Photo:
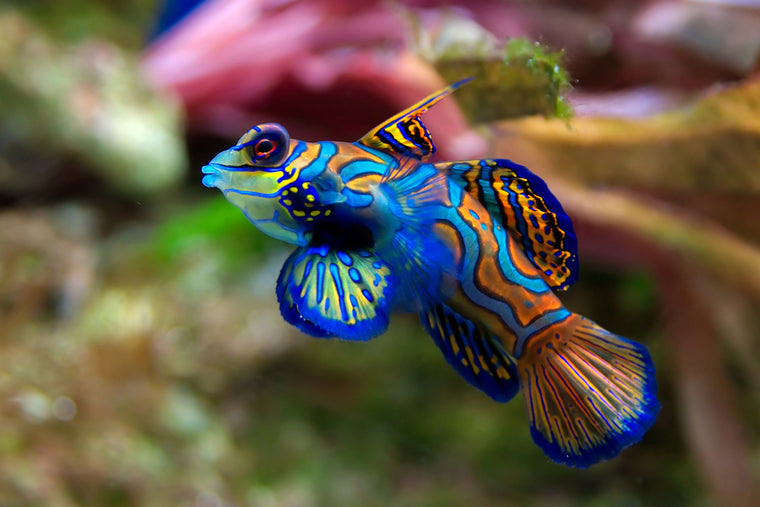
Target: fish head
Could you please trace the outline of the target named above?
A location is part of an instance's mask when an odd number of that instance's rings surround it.
[[[290,163],[290,156],[298,142],[291,139],[285,128],[275,123],[268,123],[253,127],[242,136],[234,146],[217,154],[208,164],[202,167],[203,176],[202,183],[209,188],[215,187],[222,191],[228,201],[240,209],[251,222],[267,235],[294,244],[305,244],[307,239],[304,235],[306,231],[282,205],[282,193],[298,178],[298,172]]]

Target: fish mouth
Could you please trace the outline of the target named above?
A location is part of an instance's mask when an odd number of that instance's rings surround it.
[[[215,187],[218,179],[219,173],[219,169],[215,166],[210,164],[202,167],[201,172],[205,175],[202,179],[202,184],[207,187],[211,188]]]

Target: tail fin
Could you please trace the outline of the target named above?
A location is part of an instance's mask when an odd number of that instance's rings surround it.
[[[614,457],[624,448],[639,441],[654,422],[660,406],[655,396],[656,384],[653,365],[647,349],[643,346],[627,339],[610,333],[591,321],[575,314],[564,323],[562,328],[550,327],[540,335],[531,337],[517,364],[531,426],[531,433],[535,442],[554,461],[575,467],[584,468],[600,461]]]

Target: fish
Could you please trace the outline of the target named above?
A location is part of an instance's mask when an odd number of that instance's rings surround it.
[[[522,391],[532,439],[552,461],[580,469],[617,456],[625,448],[640,441],[652,426],[659,411],[653,362],[646,346],[610,332],[590,320],[565,308],[557,295],[578,280],[577,240],[572,222],[544,181],[529,169],[505,158],[431,163],[435,148],[430,132],[421,121],[421,114],[471,79],[467,78],[443,88],[370,130],[356,142],[295,140],[280,124],[267,123],[252,127],[231,147],[219,153],[202,169],[204,186],[215,187],[263,233],[296,246],[281,268],[275,290],[282,318],[302,332],[315,338],[366,341],[386,332],[392,312],[415,312],[450,366],[469,383],[497,402],[507,402]]]

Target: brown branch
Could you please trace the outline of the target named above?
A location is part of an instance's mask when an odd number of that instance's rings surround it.
[[[560,197],[561,202],[572,217],[638,238],[662,250],[676,253],[684,259],[734,286],[745,290],[760,298],[760,251],[757,247],[709,220],[690,216],[684,211],[659,201],[629,192],[589,189],[553,182],[552,187]],[[614,249],[617,245],[611,244],[609,248]]]
[[[697,190],[730,191],[746,194],[757,194],[760,190],[760,109],[760,77],[733,88],[725,89],[704,98],[692,106],[641,119],[629,119],[586,117],[574,118],[571,122],[533,117],[498,123],[491,126],[492,149],[490,155],[506,157],[576,182],[588,184],[610,184],[649,189],[691,191]]]
[[[681,419],[687,441],[698,467],[708,483],[718,505],[747,506],[760,505],[760,492],[753,471],[749,441],[746,429],[740,419],[734,388],[729,381],[722,354],[708,292],[703,290],[706,284],[698,269],[679,259],[670,259],[662,262],[657,269],[663,303],[666,326],[672,349],[671,354],[674,367],[674,384],[680,404]]]

